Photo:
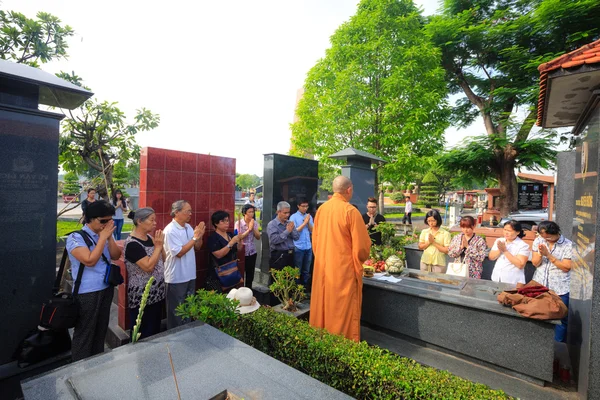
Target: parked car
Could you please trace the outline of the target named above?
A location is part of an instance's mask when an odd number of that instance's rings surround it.
[[[520,222],[524,230],[532,230],[533,226],[537,226],[542,221],[548,220],[548,208],[533,210],[522,210],[511,213],[506,217],[501,219],[497,227],[503,227],[505,223],[509,220],[515,220]],[[555,214],[553,214],[553,219],[555,219]]]

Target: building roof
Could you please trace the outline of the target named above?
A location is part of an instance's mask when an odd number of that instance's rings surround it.
[[[518,172],[517,177],[527,181],[539,183],[554,184],[555,180],[554,176],[549,176],[536,174],[524,173],[519,173]]]
[[[363,158],[374,161],[381,162],[386,162],[386,161],[370,153],[360,150],[352,148],[347,148],[331,155],[330,158],[345,158],[350,157],[359,158]]]
[[[539,66],[540,76],[540,92],[538,102],[537,120],[536,124],[545,128],[555,128],[575,125],[592,94],[592,90],[600,85],[600,39]]]
[[[39,95],[38,104],[40,104],[67,109],[74,109],[78,107],[86,100],[94,94],[83,88],[73,84],[43,70],[26,65],[4,60],[0,60],[0,77],[4,77],[8,79],[26,83],[33,84],[39,87]]]

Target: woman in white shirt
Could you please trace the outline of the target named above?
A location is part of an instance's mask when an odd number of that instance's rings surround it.
[[[517,283],[525,283],[524,268],[528,260],[530,253],[529,245],[521,239],[524,235],[520,222],[514,220],[510,220],[504,225],[503,232],[504,237],[496,240],[488,256],[490,260],[496,260],[491,279],[496,282]]]

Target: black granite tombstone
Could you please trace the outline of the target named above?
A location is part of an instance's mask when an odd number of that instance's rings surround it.
[[[371,168],[371,164],[378,164],[386,162],[378,157],[369,153],[351,148],[347,148],[330,156],[330,158],[346,160],[346,165],[342,167],[342,175],[347,177],[353,182],[353,196],[350,202],[359,208],[361,214],[366,212],[367,198],[375,196],[375,188],[377,175],[377,171]]]
[[[523,210],[541,209],[543,202],[543,185],[539,183],[518,183],[518,209]]]
[[[309,201],[309,212],[314,215],[317,204],[318,172],[318,162],[313,160],[277,154],[265,154],[264,158],[263,195],[262,228],[264,232],[262,236],[262,250],[261,268],[262,272],[268,272],[269,268],[268,262],[269,258],[269,242],[267,232],[267,224],[276,216],[276,207],[278,202],[283,201],[290,203],[292,215],[297,211],[298,200],[304,199]]]
[[[600,261],[595,249],[598,243],[598,198],[600,191],[598,183],[599,164],[600,116],[600,91],[596,91],[589,104],[587,112],[583,114],[589,116],[579,130],[573,132],[580,135],[577,140],[575,170],[575,214],[578,223],[573,228],[572,236],[575,249],[573,260],[575,265],[571,272],[568,337],[575,375],[578,375],[579,394],[586,394],[589,399],[600,398],[600,326],[597,322],[600,318],[600,289],[593,287],[600,284],[600,274],[595,274],[595,265],[599,265]]]
[[[37,326],[41,304],[49,298],[56,273],[56,213],[59,124],[64,115],[37,109],[39,104],[72,109],[84,102],[92,93],[35,68],[0,59],[0,226],[0,252],[2,259],[0,266],[0,301],[2,324],[0,332],[0,365],[11,363],[18,345],[28,332]]]

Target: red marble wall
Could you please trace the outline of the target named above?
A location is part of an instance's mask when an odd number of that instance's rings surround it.
[[[236,160],[232,158],[147,147],[142,149],[140,161],[140,188],[139,207],[151,207],[157,212],[157,228],[162,229],[172,220],[170,213],[172,203],[182,199],[190,203],[193,212],[190,224],[194,227],[203,220],[207,227],[201,250],[196,252],[197,277],[196,282],[197,289],[204,287],[209,266],[209,256],[206,246],[207,236],[215,230],[210,221],[210,217],[215,211],[224,210],[230,214],[230,229],[233,230],[234,220],[234,206]],[[124,329],[129,329],[129,317],[126,302],[126,297],[123,293],[119,298],[119,325]],[[239,258],[243,261],[243,252]]]

